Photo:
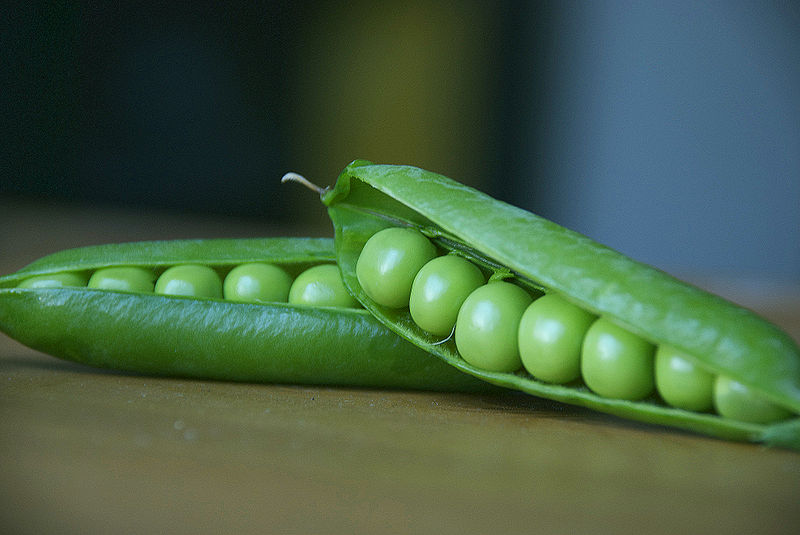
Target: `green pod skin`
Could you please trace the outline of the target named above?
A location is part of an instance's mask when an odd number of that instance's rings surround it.
[[[389,309],[373,303],[359,285],[354,269],[364,243],[376,232],[387,227],[413,227],[429,237],[439,248],[462,255],[489,272],[508,275],[531,290],[555,294],[593,314],[607,318],[654,345],[667,344],[691,356],[702,369],[738,380],[766,399],[795,413],[800,413],[800,349],[788,335],[750,311],[680,281],[659,270],[633,260],[582,235],[437,174],[410,166],[380,165],[356,160],[341,173],[334,188],[319,191],[334,225],[337,256],[345,284],[362,305],[394,331],[457,368],[493,384],[643,422],[666,425],[727,439],[758,442],[800,450],[800,417],[769,425],[760,425],[669,407],[653,397],[639,401],[610,399],[595,395],[584,386],[547,384],[524,373],[489,372],[469,365],[459,356],[452,341],[443,342],[416,326],[406,309]]]
[[[332,239],[274,238],[235,240],[193,240],[115,244],[67,250],[43,258],[10,275],[0,278],[0,330],[29,347],[62,358],[96,367],[153,375],[236,381],[452,391],[487,391],[487,385],[444,364],[391,332],[363,309],[340,309],[281,303],[250,303],[75,287],[53,288],[18,288],[19,282],[34,276],[68,273],[87,274],[100,268],[132,266],[153,270],[154,275],[173,265],[198,264],[212,267],[222,275],[235,266],[251,262],[267,262],[281,266],[294,276],[313,265],[335,261]]]

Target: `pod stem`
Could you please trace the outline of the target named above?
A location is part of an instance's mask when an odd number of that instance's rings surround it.
[[[318,186],[307,179],[303,176],[297,173],[293,172],[287,172],[281,179],[281,183],[291,182],[295,182],[299,183],[303,185],[309,189],[317,193],[321,196],[327,192],[329,188],[323,188]]]

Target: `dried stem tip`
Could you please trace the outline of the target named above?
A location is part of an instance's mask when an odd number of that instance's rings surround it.
[[[327,190],[327,188],[322,188],[311,182],[300,174],[293,172],[288,172],[281,178],[281,183],[292,182],[297,182],[314,191],[320,195],[323,195]]]

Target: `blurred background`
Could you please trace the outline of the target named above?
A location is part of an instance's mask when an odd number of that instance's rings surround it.
[[[721,291],[784,295],[800,286],[800,4],[792,1],[597,1],[484,2],[435,0],[394,2],[277,2],[105,3],[29,2],[6,9],[0,25],[2,143],[0,147],[0,207],[37,202],[209,216],[245,220],[254,230],[299,224],[316,235],[331,234],[323,209],[311,192],[278,183],[282,173],[293,169],[322,185],[332,184],[341,168],[357,157],[384,163],[406,163],[438,171],[575,229],[640,260],[704,284],[729,285]],[[14,247],[15,211],[8,207],[0,216],[4,247]]]

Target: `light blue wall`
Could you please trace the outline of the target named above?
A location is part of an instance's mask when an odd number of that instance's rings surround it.
[[[789,2],[608,2],[563,3],[553,29],[551,71],[544,73],[549,91],[539,116],[530,118],[530,131],[524,139],[538,139],[527,164],[531,176],[548,178],[527,185],[528,203],[547,216],[641,260],[677,273],[718,274],[800,282],[800,4]]]

